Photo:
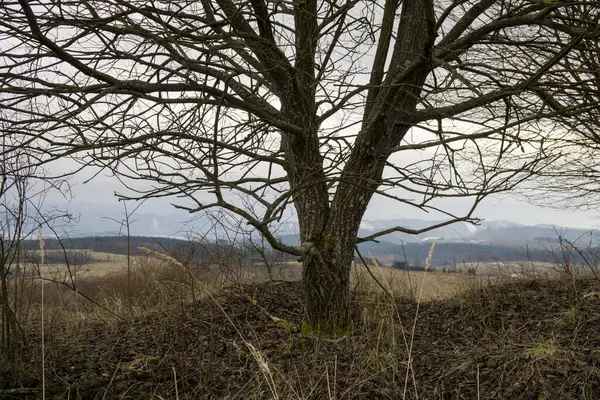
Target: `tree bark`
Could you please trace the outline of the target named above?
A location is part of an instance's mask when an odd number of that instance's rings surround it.
[[[348,315],[350,295],[349,288],[349,275],[352,258],[352,252],[337,252],[335,242],[340,238],[326,238],[322,244],[313,249],[303,262],[303,282],[306,299],[305,304],[305,320],[304,329],[326,336],[337,336],[345,333],[348,327]],[[326,248],[333,245],[333,249]]]

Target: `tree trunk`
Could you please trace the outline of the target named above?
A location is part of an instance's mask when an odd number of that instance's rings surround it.
[[[330,201],[318,139],[318,127],[315,121],[314,85],[310,84],[315,74],[311,67],[301,75],[297,88],[311,88],[310,92],[294,91],[284,102],[284,113],[288,115],[294,124],[305,128],[306,136],[297,138],[284,137],[282,143],[288,163],[287,170],[300,225],[300,233],[303,252],[303,279],[306,298],[305,315],[305,328],[329,336],[336,336],[345,332],[348,326],[350,291],[350,271],[359,227],[368,204],[381,183],[389,149],[400,143],[411,126],[410,117],[414,111],[427,75],[427,70],[418,70],[407,75],[402,82],[394,82],[393,77],[415,61],[428,60],[435,38],[435,19],[432,0],[422,2],[410,1],[403,3],[401,17],[385,89],[370,96],[375,104],[369,104],[368,110],[340,178],[334,197]],[[313,49],[302,54],[311,61],[314,54]]]
[[[305,256],[303,262],[303,282],[306,299],[305,304],[305,319],[304,328],[324,336],[338,336],[346,332],[348,325],[348,319],[350,295],[349,290],[350,269],[353,257],[352,247],[344,246],[342,240],[352,244],[356,238],[344,238],[326,235],[320,243],[314,245]]]
[[[339,200],[333,202],[332,206],[328,211],[328,218],[322,234],[317,241],[302,243],[306,251],[303,257],[303,279],[306,298],[305,315],[305,327],[311,330],[327,336],[338,336],[346,332],[348,325],[350,294],[350,271],[353,259],[358,229],[367,205],[373,193],[373,188],[350,185],[343,185],[340,189],[345,193],[347,201],[342,206]]]
[[[305,318],[304,327],[312,332],[317,332],[325,336],[335,336],[345,333],[348,326],[349,294],[349,276],[350,264],[344,264],[340,263],[334,264],[325,259],[318,259],[314,258],[304,262],[304,289],[306,298],[305,307]]]

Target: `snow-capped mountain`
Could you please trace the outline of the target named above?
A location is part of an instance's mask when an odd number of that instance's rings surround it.
[[[419,234],[410,234],[402,232],[393,232],[376,239],[397,244],[401,242],[405,243],[450,242],[509,245],[537,245],[546,243],[550,241],[557,241],[559,237],[572,241],[592,238],[594,243],[600,244],[600,232],[593,232],[592,236],[589,229],[560,227],[547,224],[532,226],[528,226],[504,220],[496,221],[483,221],[476,225],[464,222],[460,222],[435,229],[429,230]],[[391,219],[387,220],[365,220],[360,224],[359,237],[367,237],[381,231],[399,226],[409,229],[420,230],[444,222],[413,219]],[[299,231],[297,222],[289,221],[279,227],[278,236],[287,243],[296,245]]]
[[[577,240],[591,234],[589,229],[559,227],[546,224],[533,226],[522,225],[508,221],[502,220],[498,221],[483,221],[476,225],[464,222],[460,222],[434,229],[415,235],[399,232],[394,232],[381,238],[393,242],[401,241],[408,242],[429,242],[434,240],[443,241],[479,243],[498,243],[513,244],[525,242],[556,240],[560,237],[570,240]],[[394,219],[390,220],[364,221],[358,235],[368,236],[380,231],[397,226],[418,230],[438,224],[443,221],[431,221],[407,219]]]

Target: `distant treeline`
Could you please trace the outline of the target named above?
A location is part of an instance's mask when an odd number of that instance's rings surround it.
[[[90,254],[80,250],[123,255],[127,255],[129,250],[129,254],[133,256],[153,256],[157,252],[174,258],[180,261],[232,262],[249,263],[260,261],[264,258],[257,249],[251,246],[234,245],[224,242],[202,242],[170,238],[133,236],[129,237],[129,248],[127,237],[117,236],[106,237],[102,236],[92,237],[70,238],[62,240],[48,238],[44,240],[45,256],[45,262],[50,264],[65,263],[65,256],[72,264],[83,264],[91,261]],[[268,249],[264,249],[265,255],[274,260],[287,260],[298,258]],[[24,250],[39,250],[40,245],[38,240],[26,240],[21,243]],[[96,255],[95,260],[101,262]]]
[[[60,250],[83,249],[98,252],[126,255],[128,252],[127,238],[120,236],[98,236],[94,237],[84,237],[63,239],[59,240],[55,238],[48,238],[44,240],[44,248],[47,250]],[[158,251],[163,248],[174,248],[188,243],[189,242],[177,239],[133,236],[130,239],[131,255],[141,255],[143,251],[138,248],[143,247]],[[27,240],[23,242],[23,249],[38,250],[40,247],[38,240]]]
[[[457,265],[465,263],[496,262],[504,263],[525,261],[538,262],[563,262],[565,257],[578,264],[586,263],[582,255],[589,259],[599,258],[595,255],[600,254],[600,249],[594,248],[580,250],[582,254],[572,249],[559,249],[556,245],[554,250],[536,247],[491,245],[487,244],[465,243],[437,243],[431,262],[431,266],[452,269]],[[383,242],[376,243],[363,243],[358,247],[363,254],[371,254],[384,264],[396,264],[404,269],[404,262],[408,263],[410,269],[421,270],[429,253],[432,243],[407,243],[403,246],[389,242]]]

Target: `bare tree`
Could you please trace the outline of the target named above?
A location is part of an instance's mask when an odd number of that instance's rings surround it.
[[[561,209],[573,209],[596,210],[600,204],[600,131],[598,125],[600,121],[600,109],[594,106],[600,102],[600,42],[597,36],[582,38],[582,47],[579,51],[567,54],[562,58],[558,64],[562,70],[568,72],[561,81],[557,76],[553,86],[562,88],[563,96],[559,103],[555,101],[555,106],[571,105],[575,110],[582,105],[586,106],[585,112],[578,112],[577,118],[571,118],[563,122],[565,134],[556,139],[554,147],[559,156],[552,164],[538,173],[535,179],[521,190],[522,194],[534,203]],[[593,10],[587,7],[575,7],[568,10],[568,17],[578,25],[582,19],[588,17]],[[577,87],[580,92],[570,90],[571,86]],[[597,11],[594,20],[597,24],[599,19]]]
[[[329,333],[344,329],[348,319],[349,271],[356,243],[397,231],[418,233],[458,221],[476,222],[474,207],[489,194],[507,191],[553,162],[560,154],[551,150],[554,142],[580,116],[597,109],[597,99],[589,99],[587,86],[576,78],[580,62],[566,68],[565,59],[576,60],[598,36],[599,1],[423,0],[297,0],[217,0],[153,2],[122,0],[73,1],[2,1],[0,13],[0,108],[15,146],[28,147],[42,162],[65,157],[110,170],[131,189],[121,196],[130,199],[179,195],[178,207],[194,212],[219,208],[244,219],[276,249],[299,256],[303,262],[307,328]],[[445,222],[418,231],[400,226],[363,238],[356,238],[363,214],[374,195],[446,216]],[[284,245],[271,230],[292,207],[299,222],[301,246]],[[469,198],[473,204],[460,214],[443,209],[439,199]]]

